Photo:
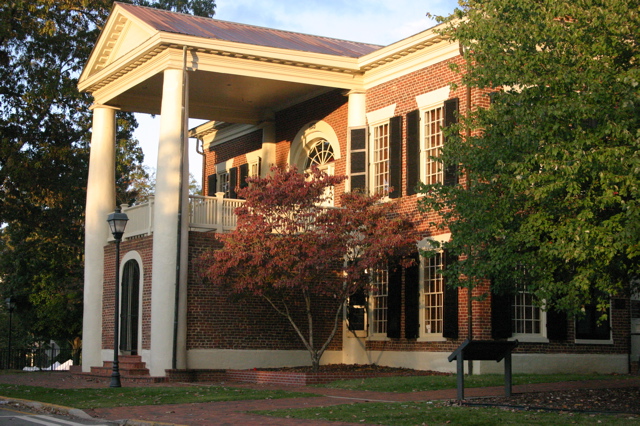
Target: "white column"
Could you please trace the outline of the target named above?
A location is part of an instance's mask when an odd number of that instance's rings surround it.
[[[104,247],[107,243],[110,232],[106,221],[108,214],[115,209],[115,108],[95,104],[93,108],[93,120],[86,202],[85,223],[85,253],[84,286],[83,341],[83,371],[89,373],[91,366],[102,366],[101,350],[102,342],[102,302],[104,271]]]
[[[165,376],[165,370],[172,368],[177,263],[179,206],[181,194],[180,189],[180,177],[182,153],[181,137],[184,131],[184,125],[182,109],[183,97],[183,71],[179,69],[166,69],[164,73],[160,126],[160,134],[156,180],[154,220],[151,308],[151,345],[149,369],[152,376]]]
[[[361,127],[366,126],[366,93],[359,91],[353,90],[348,93],[348,127]]]
[[[262,126],[262,156],[261,177],[266,177],[270,172],[271,167],[276,164],[276,140],[275,121],[272,119],[265,122]]]

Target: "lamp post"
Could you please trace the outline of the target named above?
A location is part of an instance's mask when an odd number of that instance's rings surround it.
[[[114,318],[114,338],[113,369],[111,377],[110,387],[121,387],[118,356],[119,330],[119,275],[120,253],[120,242],[124,233],[128,219],[127,215],[121,212],[120,207],[116,207],[115,212],[109,215],[107,221],[116,243],[115,264],[115,295]]]
[[[15,308],[15,302],[12,301],[11,296],[5,300],[8,309],[9,315],[9,323],[8,346],[8,364],[7,366],[9,370],[11,367],[11,362],[12,358],[11,354],[12,348],[12,314]]]

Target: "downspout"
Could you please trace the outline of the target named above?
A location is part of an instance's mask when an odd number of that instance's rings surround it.
[[[468,327],[468,340],[473,340],[473,321],[472,298],[472,293],[473,287],[471,284],[468,288],[467,299]],[[471,137],[471,129],[469,126],[469,122],[471,114],[471,89],[468,83],[466,85],[466,117],[467,121],[465,135],[467,142]],[[468,375],[473,375],[473,360],[468,360]],[[465,55],[465,48],[461,45],[459,45],[459,51],[462,58],[466,60]],[[468,186],[468,179],[467,184]]]
[[[199,195],[205,195],[204,191],[204,187],[206,176],[206,170],[204,146],[204,141],[202,137],[196,137],[196,152],[200,155],[202,156],[202,164],[201,181],[202,185],[201,190],[201,194]]]
[[[183,45],[183,68],[182,91],[181,120],[180,142],[181,146],[179,182],[179,193],[177,237],[176,266],[174,313],[172,365],[172,369],[177,369],[177,347],[178,341],[179,299],[181,268],[182,232],[183,198],[184,151],[185,145],[185,120],[186,96],[186,69],[187,47]]]

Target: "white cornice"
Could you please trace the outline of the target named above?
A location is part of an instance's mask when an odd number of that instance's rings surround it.
[[[441,41],[425,50],[405,56],[369,71],[364,74],[364,79],[363,84],[366,90],[389,81],[449,59],[453,58],[459,55],[459,51],[457,43],[452,43],[446,40]]]

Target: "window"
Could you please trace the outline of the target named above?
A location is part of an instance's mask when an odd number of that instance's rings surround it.
[[[371,322],[372,334],[387,334],[388,306],[388,292],[389,288],[388,273],[388,268],[385,267],[374,270],[371,275],[373,292],[371,296],[372,304],[371,308],[372,316]]]
[[[442,335],[443,329],[443,313],[444,291],[444,279],[440,272],[443,267],[443,253],[438,253],[432,257],[423,259],[424,269],[424,278],[423,282],[424,290],[424,331],[426,335],[434,334]]]
[[[590,304],[583,307],[583,315],[577,318],[575,322],[576,331],[575,331],[576,343],[612,343],[610,322],[611,308],[606,312],[598,309],[596,304]],[[602,319],[602,313],[606,314],[606,319]]]
[[[514,335],[542,335],[542,313],[540,307],[534,305],[534,298],[532,294],[526,291],[521,291],[514,295],[514,301],[512,307],[512,329]]]
[[[259,177],[260,175],[260,164],[261,160],[258,156],[258,159],[250,163],[249,164],[249,177]]]
[[[389,188],[389,123],[387,122],[382,124],[378,125],[373,128],[373,156],[372,167],[372,193],[386,193]]]
[[[218,192],[223,192],[224,194],[224,198],[229,198],[230,196],[230,175],[228,171],[223,171],[225,172],[218,173],[217,176],[218,188]]]
[[[442,131],[443,123],[443,115],[444,111],[443,106],[428,110],[424,114],[424,133],[423,146],[425,170],[424,183],[428,184],[443,183],[443,173],[442,164],[433,158],[439,157],[443,144],[443,135]]]
[[[334,154],[333,149],[331,145],[328,141],[324,139],[319,139],[314,145],[309,152],[307,158],[305,165],[305,169],[309,169],[313,166],[315,166],[322,170],[326,170],[329,164],[334,161]]]

